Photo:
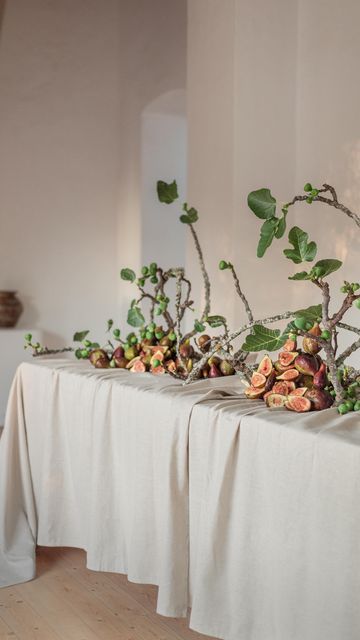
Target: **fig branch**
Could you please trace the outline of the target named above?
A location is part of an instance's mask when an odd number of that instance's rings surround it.
[[[201,321],[204,321],[210,312],[211,304],[211,297],[210,299],[211,289],[210,280],[207,272],[204,260],[203,254],[197,234],[194,228],[193,224],[189,223],[190,230],[194,241],[195,247],[197,252],[204,284],[204,288],[205,302],[203,312],[201,316]]]
[[[360,228],[360,216],[341,203],[339,203],[336,191],[332,186],[324,183],[321,189],[314,189],[310,183],[306,183],[304,190],[308,193],[305,195],[298,195],[285,205],[286,210],[297,202],[305,201],[310,204],[315,201],[318,201],[333,207],[341,211],[355,222],[355,224]],[[331,194],[331,198],[327,198],[319,194],[328,192]]]
[[[212,357],[220,347],[224,349],[243,333],[256,325],[265,325],[274,323],[284,319],[288,319],[295,316],[295,312],[284,312],[286,313],[279,314],[263,319],[247,323],[228,335],[228,336],[217,342],[215,346],[211,346],[209,351],[200,359],[190,373],[184,383],[188,384],[197,378],[208,359]]]

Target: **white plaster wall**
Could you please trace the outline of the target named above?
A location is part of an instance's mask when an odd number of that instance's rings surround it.
[[[295,107],[293,69],[294,52],[290,46],[292,56],[284,56],[281,47],[273,44],[280,36],[287,43],[293,34],[283,29],[284,22],[292,29],[294,6],[284,0],[247,2],[234,0],[189,0],[188,94],[189,160],[189,202],[199,208],[201,219],[198,227],[206,250],[208,267],[213,281],[213,312],[224,310],[232,322],[245,318],[242,308],[232,294],[228,272],[219,273],[217,266],[220,258],[230,259],[238,269],[246,275],[244,287],[257,315],[267,310],[271,312],[284,302],[281,290],[273,285],[278,273],[275,261],[270,258],[271,267],[263,270],[256,258],[256,248],[259,226],[247,210],[246,201],[248,192],[260,186],[271,186],[276,190],[280,185],[291,190],[294,179],[295,169],[291,164],[294,140]],[[193,267],[195,256],[189,246],[189,262]],[[274,295],[271,299],[269,293],[272,287]]]
[[[125,311],[128,299],[133,296],[119,280],[119,269],[125,262],[137,267],[141,255],[140,226],[140,201],[141,113],[146,105],[161,93],[185,86],[186,0],[107,0],[10,0],[6,5],[0,43],[0,288],[17,289],[26,309],[19,326],[37,326],[46,332],[46,340],[51,344],[69,341],[75,328],[92,328],[96,335],[101,335],[106,319]]]
[[[296,189],[302,189],[304,183],[309,181],[316,185],[326,182],[336,187],[339,200],[354,210],[360,213],[360,87],[358,82],[360,53],[359,27],[360,21],[360,3],[352,0],[340,4],[337,0],[318,0],[314,3],[307,0],[300,0],[299,4],[297,89],[298,93],[297,122]],[[318,203],[305,207],[297,206],[296,217],[297,223],[307,229],[318,244],[318,258],[336,257],[344,262],[344,266],[329,278],[333,293],[333,311],[339,308],[343,296],[339,290],[343,280],[360,282],[360,235],[358,227],[342,214]],[[311,285],[300,287],[305,304],[314,302],[316,294]],[[351,324],[360,326],[360,311],[353,307],[345,318]],[[351,362],[360,368],[360,351],[352,356]],[[340,347],[349,343],[353,334],[343,334]]]
[[[115,0],[106,0],[100,13],[96,0],[61,1],[33,0],[11,0],[6,6],[1,38],[0,61],[0,213],[1,217],[0,252],[0,287],[17,289],[26,309],[20,324],[40,327],[54,335],[52,340],[70,340],[74,328],[92,328],[99,332],[107,316],[115,312],[115,298],[112,294],[116,286],[116,210],[119,163],[118,143],[115,135],[118,130],[119,106],[117,66],[117,4]]]
[[[231,291],[228,272],[217,273],[218,258],[229,258],[238,267],[244,287],[257,318],[284,309],[297,308],[320,301],[310,284],[290,283],[286,277],[297,270],[295,265],[281,256],[286,240],[276,243],[261,260],[255,257],[261,222],[247,209],[246,198],[251,189],[269,187],[280,202],[285,202],[309,180],[315,183],[328,181],[338,187],[340,198],[360,211],[360,146],[359,125],[360,89],[356,80],[360,49],[358,34],[360,4],[354,0],[349,0],[345,5],[334,0],[272,0],[220,0],[189,0],[188,95],[189,161],[188,200],[200,209],[201,218],[198,227],[205,247],[210,274],[215,280],[213,291],[213,311],[224,311],[233,323],[245,319],[242,307]],[[319,257],[338,257],[347,261],[342,275],[331,279],[337,291],[343,278],[359,281],[359,240],[355,238],[355,227],[334,212],[326,212],[324,222],[318,222],[318,206],[289,213],[289,225],[302,224],[319,243]],[[194,268],[196,259],[189,243],[188,266]],[[355,309],[348,318],[358,323],[359,316]],[[197,289],[201,291],[201,280],[197,278]]]

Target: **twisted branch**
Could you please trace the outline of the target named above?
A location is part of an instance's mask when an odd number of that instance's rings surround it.
[[[192,234],[199,260],[204,284],[205,294],[205,304],[203,312],[201,317],[201,321],[205,321],[210,312],[211,303],[210,298],[211,289],[210,280],[206,269],[203,255],[196,231],[195,230],[193,224],[189,224],[190,230]]]

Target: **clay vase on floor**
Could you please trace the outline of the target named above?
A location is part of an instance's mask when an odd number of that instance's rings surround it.
[[[23,310],[23,306],[19,299],[16,296],[16,291],[0,291],[0,327],[14,327],[19,319],[21,314]]]

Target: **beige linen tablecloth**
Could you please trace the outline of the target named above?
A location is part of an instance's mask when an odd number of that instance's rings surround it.
[[[38,365],[24,365],[19,368],[11,393],[4,435],[0,440],[0,586],[34,577],[34,544],[82,547],[87,551],[88,568],[126,572],[131,580],[159,584],[158,612],[168,615],[183,615],[191,604],[191,628],[227,640],[360,640],[360,415],[353,413],[340,418],[335,410],[299,415],[282,410],[267,411],[262,403],[230,396],[243,388],[237,378],[200,382],[185,388],[171,378],[114,371],[96,371],[78,363],[44,362]]]
[[[170,616],[185,616],[188,608],[188,432],[192,407],[214,388],[213,381],[200,381],[186,388],[172,377],[130,373],[118,370],[96,370],[86,363],[50,360],[19,366],[10,394],[4,432],[0,440],[0,587],[32,579],[35,574],[34,545],[79,547],[87,551],[87,566],[91,569],[126,573],[131,581],[159,585],[158,612]],[[222,379],[216,386],[216,394],[221,395],[221,387],[240,388],[239,379]]]
[[[192,604],[190,626],[200,632],[229,640],[360,640],[360,415],[355,413],[339,417],[335,409],[298,415],[282,410],[267,410],[262,403],[229,399],[194,406],[189,437],[190,509],[190,581]]]

